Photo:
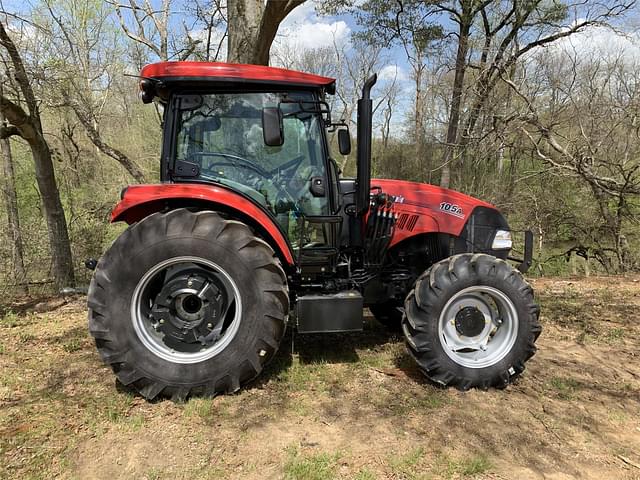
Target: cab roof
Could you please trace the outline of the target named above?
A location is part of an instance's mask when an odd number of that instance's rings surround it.
[[[330,94],[335,93],[335,79],[327,77],[280,68],[264,66],[215,62],[172,61],[174,62],[162,62],[146,65],[141,72],[141,77],[150,78],[164,82],[177,83],[181,81],[202,83],[217,82],[227,84],[240,83],[257,85],[272,84],[280,86],[307,87],[322,89]]]

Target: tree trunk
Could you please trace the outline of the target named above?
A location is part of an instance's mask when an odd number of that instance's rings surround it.
[[[452,91],[450,112],[447,133],[445,150],[440,185],[445,188],[449,188],[451,179],[451,165],[455,157],[460,119],[461,104],[467,65],[466,61],[470,31],[472,20],[468,15],[467,12],[463,12],[459,30],[459,38],[456,58],[454,82]]]
[[[18,288],[19,293],[28,295],[28,288],[26,272],[24,267],[22,233],[20,226],[13,163],[10,141],[8,137],[0,140],[0,156],[2,161],[3,181],[2,187],[6,205],[8,226],[13,243],[12,254],[12,264],[14,275],[14,282]],[[5,121],[2,111],[0,109],[0,125],[4,125]],[[0,95],[2,95],[2,87],[0,84]]]
[[[50,249],[53,259],[53,271],[55,284],[58,289],[69,286],[75,286],[75,282],[73,264],[70,243],[65,215],[57,186],[50,149],[43,137],[39,136],[38,140],[30,145],[33,155],[37,183],[41,196],[49,237]]]
[[[14,68],[14,78],[22,93],[29,113],[25,112],[21,106],[0,95],[0,108],[10,124],[11,135],[19,135],[28,142],[33,156],[37,184],[40,192],[47,225],[50,247],[53,263],[53,271],[56,287],[75,286],[74,274],[71,250],[65,216],[56,182],[51,154],[49,147],[44,136],[37,99],[34,94],[21,57],[15,45],[0,21],[0,44],[4,46],[10,58]],[[8,138],[8,132],[3,128],[0,137]]]
[[[264,12],[264,2],[261,0],[230,0],[227,2],[228,16],[228,62],[250,64],[255,62],[256,58],[255,53],[257,49],[258,32],[260,27],[260,23]],[[268,65],[268,57],[266,61],[256,62],[259,64]]]
[[[228,41],[227,61],[233,63],[241,63],[261,65],[268,65],[271,46],[275,38],[279,26],[283,19],[295,8],[306,0],[268,0],[265,4],[264,0],[228,0],[227,5]]]

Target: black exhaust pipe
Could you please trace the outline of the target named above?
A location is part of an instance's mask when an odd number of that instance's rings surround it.
[[[370,97],[371,90],[377,80],[377,75],[375,74],[365,81],[362,91],[362,98],[357,101],[357,167],[356,190],[356,209],[358,215],[363,215],[368,211],[370,200],[371,160],[372,122],[372,101]]]

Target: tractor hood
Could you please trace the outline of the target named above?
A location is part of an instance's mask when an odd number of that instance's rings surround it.
[[[405,239],[422,233],[441,232],[459,236],[472,213],[478,207],[491,210],[501,217],[495,206],[459,192],[428,184],[407,181],[383,179],[372,179],[371,184],[372,189],[378,187],[384,192],[396,197],[395,210],[398,216],[395,233],[391,246]]]

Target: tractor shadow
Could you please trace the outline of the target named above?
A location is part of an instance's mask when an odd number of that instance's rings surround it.
[[[394,343],[402,341],[400,334],[389,329],[380,324],[371,316],[365,314],[363,331],[357,332],[335,333],[300,334],[292,328],[288,328],[275,356],[252,386],[259,387],[273,379],[278,378],[280,374],[290,368],[296,357],[300,365],[341,364],[354,364],[361,361],[358,351],[376,348],[388,343]]]

